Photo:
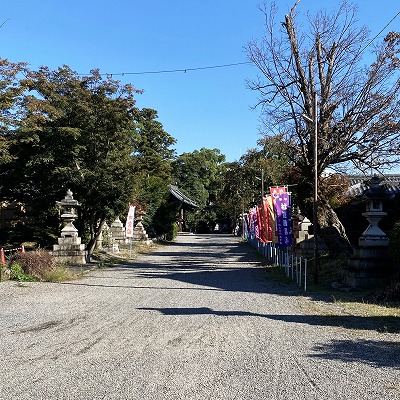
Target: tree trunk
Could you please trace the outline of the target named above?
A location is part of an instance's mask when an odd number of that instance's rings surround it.
[[[327,202],[321,201],[318,205],[318,213],[319,233],[321,238],[327,247],[330,255],[335,256],[342,254],[351,255],[353,250],[349,240],[345,232],[345,230],[336,213]]]
[[[92,255],[96,245],[98,239],[102,231],[104,225],[105,219],[106,218],[101,218],[96,228],[95,223],[90,227],[91,234],[91,238],[87,246],[86,262],[90,262],[91,260],[91,255]]]

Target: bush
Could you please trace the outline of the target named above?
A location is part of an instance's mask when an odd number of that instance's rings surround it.
[[[394,225],[390,234],[389,251],[390,256],[391,256],[395,263],[400,264],[400,245],[399,247],[400,241],[400,222],[396,222]]]
[[[377,291],[368,296],[366,300],[376,303],[386,305],[391,304],[395,307],[400,307],[400,282],[392,282],[389,286],[382,290]]]
[[[36,251],[32,251],[24,253],[17,253],[13,255],[10,259],[9,263],[11,267],[11,274],[12,278],[22,280],[18,278],[23,278],[23,275],[32,277],[34,281],[35,280],[45,280],[47,275],[53,270],[55,269],[55,261],[51,254],[44,250],[40,250]]]
[[[18,280],[20,282],[26,282],[38,280],[34,277],[25,273],[21,265],[17,263],[13,263],[10,268],[10,279],[14,280]]]
[[[169,229],[167,233],[166,234],[166,239],[167,241],[171,241],[174,240],[177,235],[179,229],[177,224],[175,222],[171,224]]]

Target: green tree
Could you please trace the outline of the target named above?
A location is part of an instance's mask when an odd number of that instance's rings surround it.
[[[134,185],[134,201],[146,211],[146,214],[143,221],[145,228],[152,227],[160,234],[167,233],[163,231],[171,225],[168,217],[166,222],[164,217],[161,218],[165,223],[160,223],[161,208],[167,207],[169,192],[169,185],[172,181],[171,170],[171,163],[176,152],[172,147],[177,141],[165,131],[161,122],[157,121],[158,115],[156,110],[144,108],[142,110],[136,109],[134,118],[136,125],[133,158],[133,169],[135,178]],[[170,215],[170,212],[166,212],[165,215]],[[172,221],[175,222],[175,214]]]
[[[9,162],[11,158],[9,152],[9,147],[12,138],[10,134],[16,127],[18,123],[20,111],[20,105],[22,98],[24,87],[21,83],[21,79],[26,71],[26,63],[13,63],[5,59],[0,59],[0,165]]]
[[[135,131],[134,119],[136,90],[130,85],[123,85],[109,77],[103,78],[98,70],[93,70],[90,75],[82,77],[65,65],[54,72],[43,66],[36,72],[31,72],[24,83],[31,89],[24,99],[24,113],[19,129],[14,133],[12,150],[15,159],[9,171],[9,176],[15,184],[13,188],[13,194],[27,204],[31,205],[35,212],[35,222],[48,227],[55,221],[48,218],[55,215],[53,205],[64,196],[67,188],[74,192],[74,197],[82,203],[80,232],[89,231],[88,256],[92,253],[96,241],[105,220],[124,211],[131,199],[133,187],[132,170],[133,166],[131,154],[134,145]]]
[[[228,164],[224,176],[221,190],[219,195],[218,204],[231,219],[235,221],[243,210],[246,211],[252,206],[258,203],[261,197],[264,188],[264,194],[267,194],[270,186],[280,185],[287,182],[287,177],[291,167],[291,163],[286,154],[286,144],[281,136],[278,135],[273,137],[264,137],[258,141],[258,147],[254,149],[250,149],[241,157],[239,161]]]
[[[263,10],[266,23],[266,32],[261,42],[251,41],[247,47],[249,59],[259,68],[262,77],[249,83],[250,87],[259,92],[266,129],[266,135],[283,134],[287,142],[287,153],[293,163],[301,174],[298,187],[302,210],[311,219],[311,205],[314,159],[314,120],[317,119],[318,141],[317,174],[320,178],[323,171],[332,168],[348,170],[351,165],[362,170],[379,170],[399,161],[400,104],[399,54],[400,33],[389,33],[381,44],[374,47],[375,61],[367,68],[362,63],[362,57],[372,43],[367,28],[357,26],[356,7],[343,0],[335,13],[320,12],[314,17],[308,16],[309,24],[301,26],[298,22],[296,13],[298,0],[288,15],[278,25],[275,18],[278,8],[273,4],[269,9],[265,1]],[[332,208],[321,196],[318,217],[322,235],[331,252],[351,251],[344,229]],[[318,101],[317,115],[314,115],[316,97]]]
[[[221,188],[221,180],[225,171],[225,156],[221,154],[219,149],[212,149],[202,148],[191,153],[182,153],[173,163],[173,176],[176,184],[182,190],[194,201],[200,206],[197,210],[188,214],[188,221],[197,231],[208,231],[213,229],[217,221],[217,214],[216,203],[219,192]]]

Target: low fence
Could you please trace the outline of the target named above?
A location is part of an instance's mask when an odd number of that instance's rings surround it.
[[[282,269],[287,277],[295,281],[300,288],[307,290],[307,266],[308,262],[307,258],[297,256],[287,247],[284,248],[280,247],[275,243],[267,242],[269,243],[260,242],[256,237],[247,237],[246,240],[252,247],[256,249],[258,253],[266,257],[269,262],[278,266]]]
[[[3,274],[2,268],[6,266],[7,265],[6,260],[7,259],[9,259],[10,255],[17,252],[21,252],[25,253],[25,249],[24,245],[21,245],[21,247],[11,248],[4,249],[2,246],[0,249],[0,264],[1,262],[0,269],[0,283],[2,280],[2,272]]]
[[[4,249],[2,246],[0,250],[1,266],[5,266],[6,264],[6,258],[9,258],[9,254],[10,255],[14,253],[19,252],[25,253],[25,249],[24,245],[21,245],[21,247],[12,248]]]

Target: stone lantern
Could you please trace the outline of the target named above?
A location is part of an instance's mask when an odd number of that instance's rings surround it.
[[[58,244],[54,245],[52,254],[62,262],[78,264],[85,264],[86,262],[85,244],[81,244],[81,239],[78,235],[78,231],[73,223],[77,217],[77,209],[80,205],[77,200],[74,200],[72,191],[68,189],[64,199],[56,203],[61,209],[61,216],[64,226],[61,231],[60,237],[58,239]]]
[[[358,244],[348,262],[344,272],[345,276],[345,281],[350,287],[371,288],[387,285],[397,273],[394,269],[392,262],[388,254],[389,239],[379,226],[380,220],[388,214],[383,211],[383,205],[382,201],[390,197],[385,187],[381,185],[381,181],[379,177],[375,176],[368,181],[369,188],[365,190],[363,196],[366,203],[366,210],[362,215],[366,217],[369,222],[368,228],[364,231],[359,239]]]
[[[133,230],[133,240],[148,244],[152,243],[151,242],[151,241],[148,237],[146,230],[144,228],[143,223],[142,225],[143,218],[146,213],[145,211],[140,208],[136,210],[135,221],[135,226]]]
[[[61,231],[61,237],[73,237],[78,236],[78,231],[73,224],[73,223],[77,217],[77,209],[80,205],[77,200],[74,200],[72,191],[69,188],[64,199],[55,203],[60,207],[62,211],[61,216],[64,226]]]
[[[374,175],[369,182],[370,186],[364,193],[364,199],[366,199],[366,211],[362,215],[368,220],[369,224],[368,228],[364,231],[359,239],[359,246],[364,247],[371,247],[375,246],[382,247],[388,247],[389,243],[389,239],[384,232],[380,229],[379,224],[380,220],[388,214],[383,211],[383,200],[389,197],[384,187],[380,185],[380,178]]]

